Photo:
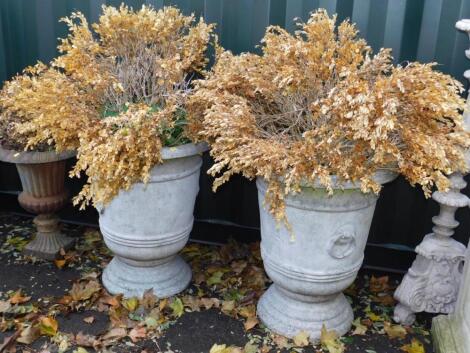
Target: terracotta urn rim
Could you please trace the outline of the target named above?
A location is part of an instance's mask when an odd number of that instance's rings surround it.
[[[55,151],[47,151],[43,152],[35,151],[21,151],[6,149],[0,146],[0,161],[19,164],[37,164],[54,162],[63,160],[68,159],[76,155],[76,151],[64,151],[59,153]]]

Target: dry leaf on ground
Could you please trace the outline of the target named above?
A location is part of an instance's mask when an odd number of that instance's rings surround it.
[[[345,348],[344,344],[339,340],[338,334],[334,331],[328,331],[325,326],[324,324],[321,331],[320,343],[321,343],[323,348],[327,349],[329,353],[343,353]]]
[[[403,351],[409,353],[425,353],[425,349],[423,344],[418,340],[414,338],[413,338],[410,344],[405,345],[400,348]]]

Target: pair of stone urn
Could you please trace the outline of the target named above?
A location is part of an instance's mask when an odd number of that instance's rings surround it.
[[[74,156],[74,152],[57,153],[53,151],[42,152],[30,151],[19,151],[11,150],[0,147],[0,161],[16,164],[23,190],[19,195],[18,200],[21,206],[26,210],[37,215],[34,220],[37,231],[32,241],[28,243],[24,249],[25,254],[49,260],[55,259],[61,249],[66,249],[72,246],[74,240],[62,234],[59,225],[59,220],[55,213],[61,209],[69,201],[69,196],[64,184],[66,160]]]
[[[261,251],[267,273],[274,283],[261,298],[258,305],[258,315],[264,324],[277,333],[291,338],[301,331],[307,331],[313,340],[319,339],[322,325],[343,335],[349,330],[353,319],[353,312],[342,291],[353,282],[362,263],[369,230],[378,196],[372,193],[364,194],[353,184],[345,185],[331,196],[319,185],[304,187],[301,193],[286,198],[286,212],[295,236],[293,240],[285,227],[278,227],[272,216],[263,206],[267,184],[261,179],[257,179],[261,220]],[[100,210],[100,226],[105,242],[115,255],[113,259],[105,269],[102,278],[104,286],[113,294],[122,293],[126,296],[140,296],[151,287],[158,297],[167,297],[178,293],[185,289],[191,280],[191,269],[177,253],[185,246],[193,225],[193,210],[199,187],[199,176],[202,163],[201,153],[208,149],[205,144],[188,144],[173,148],[162,148],[163,163],[153,168],[148,184],[137,183],[127,191],[121,191],[110,203]],[[377,174],[377,181],[385,183],[394,179],[396,174],[385,172]]]
[[[378,196],[372,193],[364,194],[353,184],[344,185],[331,196],[319,185],[305,186],[299,194],[286,196],[286,214],[292,226],[293,239],[285,227],[280,227],[263,205],[267,186],[263,179],[257,179],[261,223],[261,251],[266,271],[274,283],[261,298],[258,305],[258,315],[264,324],[277,333],[291,338],[301,331],[309,332],[311,339],[319,339],[322,325],[341,334],[348,332],[353,320],[353,312],[342,291],[353,282],[362,263],[369,230]],[[201,153],[208,149],[207,144],[187,144],[178,147],[162,148],[163,163],[153,168],[149,182],[135,184],[129,191],[122,191],[107,205],[99,209],[99,225],[106,244],[115,255],[103,273],[103,284],[112,294],[122,293],[126,296],[140,296],[151,287],[159,298],[167,297],[183,291],[191,281],[191,270],[178,253],[187,243],[193,224],[193,210],[199,187],[199,178],[202,161]],[[29,254],[52,259],[60,249],[69,246],[72,241],[60,233],[54,213],[67,202],[68,196],[64,188],[65,160],[72,157],[74,153],[36,152],[18,152],[0,149],[0,160],[16,163],[24,189],[19,198],[20,204],[27,210],[39,214],[34,221],[39,231],[35,238],[24,250]],[[383,184],[394,179],[397,175],[385,172],[376,174],[377,181]]]

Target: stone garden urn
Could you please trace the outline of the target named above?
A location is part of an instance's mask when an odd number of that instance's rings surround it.
[[[59,219],[55,214],[68,202],[69,196],[64,184],[66,160],[74,156],[75,152],[70,151],[59,153],[52,151],[45,152],[27,151],[18,152],[0,147],[0,161],[15,163],[20,177],[23,190],[19,195],[18,200],[21,206],[29,212],[37,214],[33,221],[37,228],[37,232],[33,240],[26,245],[23,252],[28,255],[49,260],[54,260],[62,248],[66,249],[73,245],[74,240],[61,233],[59,225]]]
[[[261,253],[266,271],[273,283],[259,300],[257,311],[260,320],[270,329],[276,333],[289,337],[293,337],[302,331],[307,332],[314,341],[319,340],[323,324],[329,330],[335,330],[339,335],[343,335],[350,329],[353,319],[353,311],[342,291],[352,284],[363,262],[365,248],[378,196],[373,193],[362,193],[358,187],[352,184],[345,184],[343,190],[335,190],[331,196],[319,184],[312,187],[304,186],[299,194],[287,195],[285,199],[287,219],[293,229],[291,234],[285,226],[279,225],[264,206],[267,183],[258,177],[257,183],[261,224]],[[387,172],[376,173],[376,181],[384,184],[396,178],[396,174]]]
[[[201,153],[209,148],[204,144],[194,144],[190,143],[176,147],[166,147],[161,150],[163,162],[152,169],[150,179],[147,184],[137,182],[128,191],[122,191],[108,204],[100,210],[99,225],[106,244],[115,255],[103,272],[102,281],[107,290],[114,294],[123,293],[125,297],[140,296],[148,289],[152,289],[159,298],[168,297],[184,290],[188,285],[192,277],[190,266],[177,254],[187,243],[193,224],[193,213],[195,201],[199,190],[199,179],[202,162]]]

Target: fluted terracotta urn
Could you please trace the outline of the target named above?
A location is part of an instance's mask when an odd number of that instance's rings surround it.
[[[27,244],[24,250],[25,254],[49,260],[55,259],[61,248],[66,249],[73,245],[73,238],[66,237],[61,231],[59,225],[59,218],[55,215],[68,201],[68,194],[64,184],[66,160],[74,156],[75,152],[70,151],[59,153],[52,151],[45,152],[8,150],[0,147],[0,161],[15,163],[21,180],[23,190],[18,197],[20,205],[29,212],[37,214],[33,221],[37,228],[37,232],[33,240]]]

